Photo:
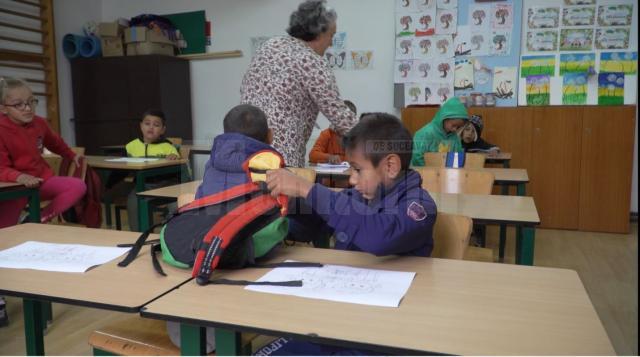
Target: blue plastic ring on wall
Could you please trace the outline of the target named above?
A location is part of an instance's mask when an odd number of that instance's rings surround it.
[[[80,55],[80,44],[84,37],[78,35],[72,34],[68,34],[63,37],[63,52],[65,56],[69,59],[76,58]]]
[[[101,47],[99,38],[95,36],[88,36],[83,38],[80,44],[80,55],[83,57],[99,57],[101,54]]]

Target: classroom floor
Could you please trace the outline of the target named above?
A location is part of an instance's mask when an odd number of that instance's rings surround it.
[[[633,222],[630,234],[623,235],[540,229],[536,230],[535,265],[573,269],[578,272],[618,355],[638,355],[638,224]],[[47,355],[92,355],[91,349],[87,343],[89,334],[98,327],[119,319],[128,314],[57,304],[53,304],[54,319],[52,325],[47,329],[45,339],[45,350]],[[25,347],[21,300],[16,298],[7,298],[8,312],[10,319],[10,325],[0,329],[0,355],[25,355]],[[487,227],[487,246],[494,249],[497,255],[498,227]],[[514,232],[510,229],[506,252],[506,263],[514,263]],[[478,308],[482,308],[482,303],[478,301]]]

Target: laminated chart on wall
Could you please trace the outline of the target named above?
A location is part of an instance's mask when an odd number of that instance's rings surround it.
[[[496,2],[484,2],[441,0],[397,0],[395,8],[395,50],[394,81],[404,85],[404,105],[436,105],[453,96],[469,96],[471,92],[494,93],[493,70],[494,66],[507,67],[517,67],[519,46],[514,47],[514,27],[518,28],[516,42],[519,35],[519,7],[515,8],[512,0]],[[501,93],[498,97],[497,105],[516,105],[517,77],[514,84],[511,80],[502,80]]]
[[[637,50],[638,2],[629,0],[524,0],[524,13],[527,19],[523,24],[522,36],[521,77],[526,79],[528,75],[536,76],[544,74],[549,74],[550,105],[603,105],[632,104],[636,103],[637,81]],[[530,102],[529,83],[539,82],[537,77],[529,81],[521,81],[518,101],[520,105],[538,105],[545,102],[538,99]],[[550,66],[532,66],[532,62],[538,62],[542,56],[553,56],[555,69],[552,73]],[[607,78],[616,78],[608,82]]]

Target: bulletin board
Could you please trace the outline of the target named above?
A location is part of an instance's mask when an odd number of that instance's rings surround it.
[[[395,42],[396,59],[394,63],[395,107],[403,107],[409,105],[439,105],[453,95],[470,98],[471,93],[495,93],[495,106],[517,106],[518,70],[520,51],[522,0],[489,1],[449,0],[396,0],[395,17]],[[442,23],[441,18],[449,21]]]
[[[637,85],[638,1],[633,0],[523,0],[523,23],[521,37],[520,79],[518,101],[518,105],[619,105],[636,103]]]

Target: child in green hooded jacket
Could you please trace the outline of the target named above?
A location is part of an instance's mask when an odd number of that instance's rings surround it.
[[[468,113],[465,107],[458,98],[452,97],[443,104],[436,114],[432,121],[416,132],[413,140],[414,144],[411,165],[416,166],[424,166],[424,152],[464,152],[461,141],[457,133],[458,129],[464,126],[469,118]]]

